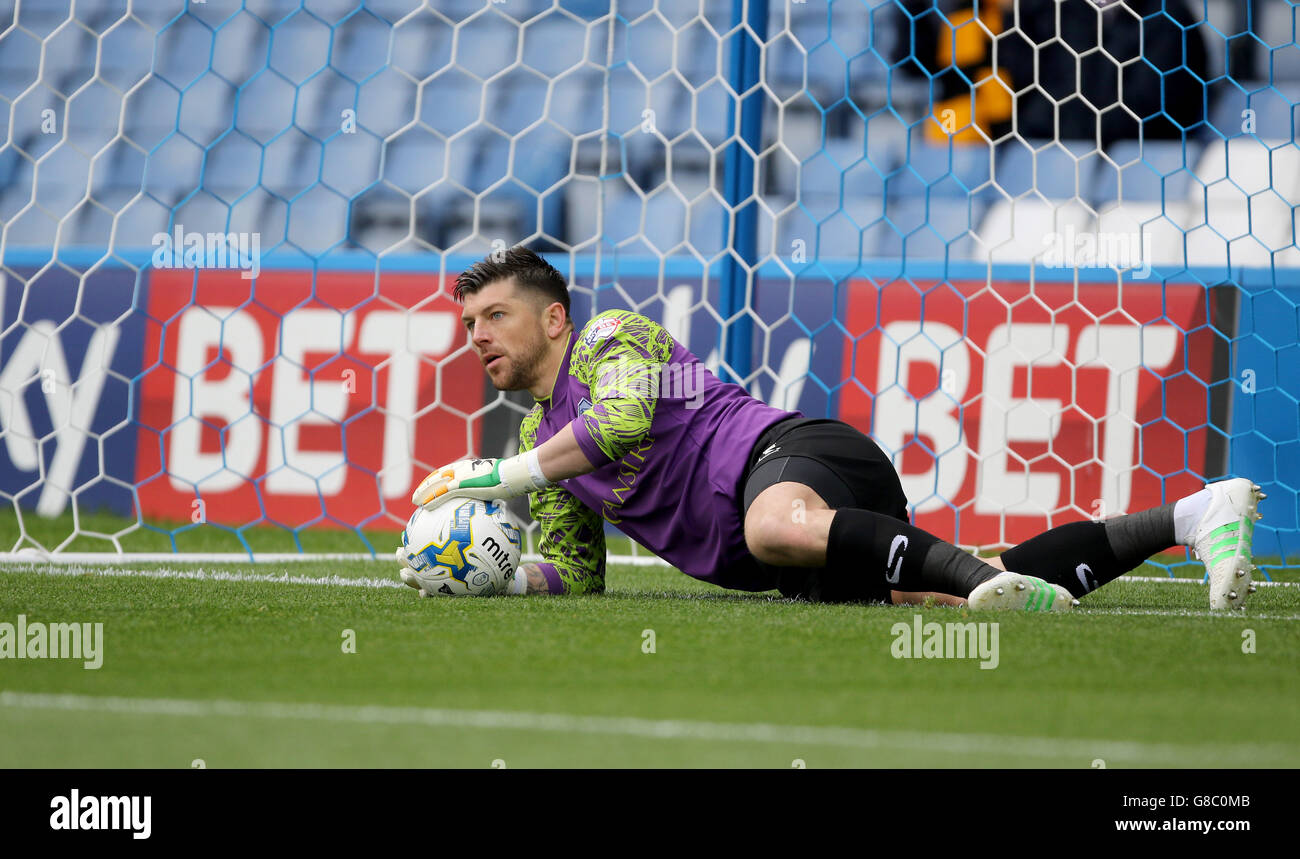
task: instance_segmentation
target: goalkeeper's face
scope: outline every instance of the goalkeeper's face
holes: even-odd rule
[[[495,389],[505,391],[532,389],[538,382],[551,343],[546,335],[544,316],[539,311],[537,301],[519,291],[511,281],[497,281],[465,297],[463,316],[470,340]]]

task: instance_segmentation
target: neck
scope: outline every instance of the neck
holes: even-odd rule
[[[536,382],[529,387],[529,391],[537,401],[549,400],[553,393],[560,367],[567,352],[572,331],[572,326],[567,326],[558,339],[551,341],[549,349],[539,369]]]

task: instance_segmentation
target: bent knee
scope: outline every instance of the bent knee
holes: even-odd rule
[[[817,546],[805,520],[800,522],[800,517],[788,509],[775,510],[770,507],[757,513],[751,512],[745,523],[745,537],[747,548],[753,556],[763,563],[774,565],[805,566],[815,559],[818,552],[824,553],[825,545]]]

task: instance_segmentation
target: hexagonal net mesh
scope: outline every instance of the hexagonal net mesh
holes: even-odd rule
[[[523,243],[545,253],[570,281],[576,319],[619,307],[655,318],[720,375],[770,403],[843,420],[871,433],[895,459],[919,525],[966,546],[1008,545],[1069,519],[1109,516],[1171,500],[1220,475],[1250,475],[1271,494],[1255,542],[1265,570],[1300,557],[1296,502],[1300,476],[1300,257],[1293,215],[1300,188],[1294,121],[1300,74],[1294,5],[1286,0],[778,0],[727,3],[686,0],[379,0],[17,3],[0,1],[0,257],[0,478],[7,548],[75,552],[382,553],[408,515],[410,489],[429,469],[469,454],[508,455],[531,398],[488,386],[467,343],[448,287],[455,274],[492,249]]]

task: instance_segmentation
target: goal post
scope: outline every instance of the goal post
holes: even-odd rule
[[[182,3],[0,3],[0,429],[0,558],[263,559],[387,556],[410,511],[411,488],[433,467],[467,456],[512,454],[529,396],[492,390],[468,346],[450,290],[456,274],[486,254],[521,242],[542,252],[569,280],[577,320],[609,308],[630,308],[661,323],[718,374],[771,404],[846,421],[873,435],[898,466],[917,524],[969,548],[996,549],[1072,519],[1099,519],[1169,501],[1221,476],[1252,476],[1270,495],[1254,543],[1265,573],[1300,563],[1300,256],[1292,211],[1300,200],[1300,153],[1294,134],[1300,63],[1289,2],[1266,0],[1246,19],[1232,2],[1124,3],[1083,0],[1044,18],[1054,0],[615,0],[381,0],[211,0]],[[641,547],[620,543],[614,561],[655,563]]]

